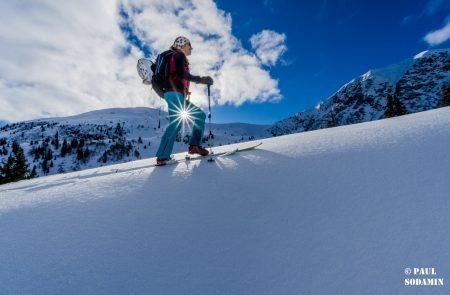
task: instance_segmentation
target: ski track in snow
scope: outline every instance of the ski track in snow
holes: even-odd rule
[[[155,159],[150,159],[41,178],[0,186],[0,284],[3,294],[337,294],[448,294],[449,263],[450,154],[448,150],[450,139],[450,107],[432,111],[385,120],[266,139],[261,147],[256,150],[217,159],[214,163],[200,161],[184,162],[173,166],[149,168]],[[440,287],[406,287],[404,269],[408,267],[434,267],[447,284]],[[218,153],[240,145],[217,148]]]

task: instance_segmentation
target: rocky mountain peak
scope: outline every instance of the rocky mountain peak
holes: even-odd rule
[[[279,135],[314,130],[329,127],[345,125],[381,119],[383,118],[387,103],[387,96],[392,95],[398,98],[403,105],[407,113],[413,113],[433,109],[437,107],[442,94],[442,87],[450,82],[450,49],[423,51],[414,57],[397,64],[378,69],[373,69],[343,85],[338,91],[314,108],[294,115],[275,124],[270,130],[273,135]]]

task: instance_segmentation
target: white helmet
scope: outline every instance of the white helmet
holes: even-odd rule
[[[190,43],[189,39],[185,38],[187,37],[180,36],[176,38],[172,46],[173,48],[177,49],[181,49],[185,44]]]

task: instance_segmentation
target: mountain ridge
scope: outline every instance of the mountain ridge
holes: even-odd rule
[[[154,157],[165,127],[168,123],[167,114],[160,110],[141,107],[134,108],[115,108],[92,111],[68,117],[45,118],[9,124],[0,128],[0,166],[6,163],[11,152],[12,142],[17,141],[25,152],[31,175],[38,176],[73,171],[121,162]],[[411,58],[387,67],[370,70],[346,83],[327,99],[319,103],[316,107],[296,114],[280,121],[271,126],[242,123],[212,124],[212,131],[214,136],[213,145],[221,145],[325,128],[367,122],[384,118],[386,109],[388,95],[395,95],[403,104],[408,114],[437,108],[443,85],[450,84],[450,49],[424,51]],[[190,129],[186,125],[177,138],[173,152],[180,152],[186,149]],[[206,135],[203,139],[203,145],[209,145]]]
[[[39,119],[9,124],[0,128],[0,164],[6,163],[11,151],[12,142],[18,142],[23,150],[28,162],[30,170],[34,176],[40,176],[79,170],[116,163],[154,157],[162,135],[168,123],[167,113],[156,109],[139,107],[135,108],[115,108],[92,111],[72,116]],[[228,124],[212,124],[213,140],[213,145],[217,146],[263,138],[271,136],[267,129],[271,126],[240,123],[232,123]],[[188,125],[184,125],[175,143],[174,152],[180,152],[186,150],[190,132]],[[203,139],[203,145],[208,146],[208,124]],[[160,122],[162,128],[157,128]]]
[[[383,118],[386,107],[388,95],[396,95],[405,107],[408,114],[437,108],[442,94],[442,87],[450,83],[450,49],[437,49],[422,52],[411,58],[387,67],[370,70],[346,83],[327,99],[321,102],[315,107],[295,114],[285,119],[276,122],[270,130],[273,135],[280,135],[358,123],[381,119]]]

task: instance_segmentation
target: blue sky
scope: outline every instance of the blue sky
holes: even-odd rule
[[[212,90],[214,122],[240,122],[270,124],[303,110],[308,109],[330,96],[344,84],[369,70],[400,62],[425,50],[450,47],[450,2],[442,0],[408,1],[355,1],[351,0],[285,1],[264,0],[250,1],[222,0],[117,0],[111,1],[89,0],[70,1],[62,5],[56,0],[29,0],[25,1],[1,1],[0,6],[0,56],[0,123],[5,120],[11,122],[47,117],[72,115],[94,110],[117,107],[160,107],[165,105],[137,78],[136,61],[143,56],[151,57],[170,46],[177,35],[184,35],[191,39],[194,49],[190,57],[192,74],[211,75],[216,80]],[[201,85],[193,85],[192,101],[207,110],[206,88]]]
[[[286,65],[280,64],[271,69],[272,76],[280,80],[280,89],[284,98],[278,104],[246,104],[238,109],[228,107],[216,110],[220,116],[226,117],[235,115],[237,121],[245,121],[269,123],[279,118],[286,117],[296,112],[313,107],[321,100],[326,99],[351,79],[364,73],[370,69],[382,67],[410,58],[424,50],[450,47],[449,40],[433,47],[424,40],[427,33],[442,28],[450,19],[450,1],[387,1],[383,0],[373,1],[330,0],[314,1],[251,1],[217,0],[219,8],[231,13],[233,20],[233,32],[240,40],[248,40],[253,32],[268,28],[286,34],[287,51],[282,57]]]

